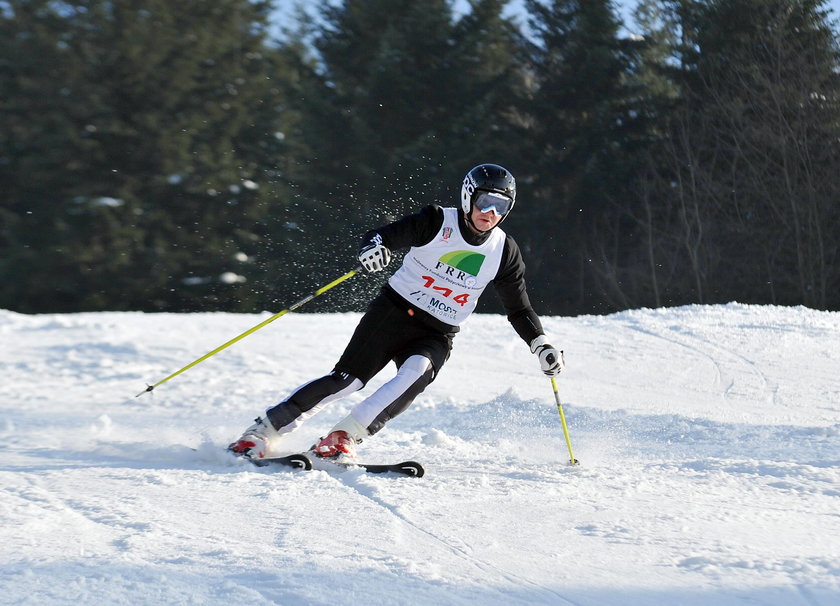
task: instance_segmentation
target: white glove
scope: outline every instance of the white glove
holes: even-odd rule
[[[372,240],[370,244],[362,248],[358,254],[358,259],[366,271],[371,272],[378,272],[385,268],[389,263],[391,259],[391,251],[381,243],[381,238],[378,234]]]
[[[548,343],[545,335],[540,335],[530,342],[530,346],[531,352],[537,355],[543,372],[548,376],[554,377],[560,374],[565,368],[565,364],[563,352],[558,350]]]

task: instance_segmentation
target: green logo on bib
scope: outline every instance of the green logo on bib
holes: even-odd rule
[[[473,276],[477,276],[485,259],[485,255],[473,252],[460,250],[447,253],[440,258],[440,261],[450,266],[460,270]]]

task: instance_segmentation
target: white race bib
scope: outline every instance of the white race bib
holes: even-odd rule
[[[459,325],[474,311],[479,297],[485,288],[497,275],[501,261],[506,235],[498,226],[481,245],[475,246],[466,242],[461,235],[458,225],[458,208],[443,208],[444,216],[443,224],[433,240],[426,245],[411,248],[406,255],[401,267],[389,280],[390,286],[409,302],[449,325]]]

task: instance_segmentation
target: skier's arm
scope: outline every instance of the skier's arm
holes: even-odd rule
[[[525,265],[519,248],[515,241],[508,235],[506,240],[499,271],[493,282],[498,295],[507,314],[507,318],[517,333],[528,345],[539,336],[545,334],[539,318],[533,309],[528,296],[524,277]]]
[[[524,277],[525,265],[518,247],[513,239],[509,235],[506,240],[500,269],[494,282],[498,294],[507,312],[508,318],[515,330],[529,346],[532,353],[537,355],[542,369],[545,374],[553,377],[560,373],[565,367],[563,352],[559,352],[547,341],[539,318],[531,306],[527,293]]]
[[[443,222],[443,209],[436,205],[428,205],[415,214],[408,215],[394,222],[369,231],[362,237],[361,249],[375,242],[378,235],[381,244],[391,250],[395,250],[412,246],[420,246],[429,242],[437,233]]]
[[[395,222],[367,232],[363,237],[360,249],[357,256],[363,267],[369,272],[377,272],[387,266],[391,258],[391,250],[413,246],[420,246],[430,241],[441,227],[443,220],[443,212],[441,208],[435,205],[428,205],[415,214],[406,216]]]

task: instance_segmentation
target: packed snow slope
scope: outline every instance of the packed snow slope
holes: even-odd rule
[[[592,605],[840,605],[840,313],[732,304],[623,312],[606,317],[544,318],[549,340],[565,350],[568,369],[557,381],[579,467],[571,467],[550,382],[503,317],[484,315],[469,319],[442,374],[409,410],[360,447],[360,456],[373,463],[417,458],[428,469],[424,479],[369,475],[362,472],[265,470],[229,456],[223,449],[264,409],[297,385],[329,371],[355,326],[359,314],[288,315],[138,399],[134,394],[263,320],[268,315],[103,313],[29,316],[0,310],[0,600],[4,604],[183,604]],[[332,404],[277,449],[304,449],[393,373],[390,367],[362,391]]]

